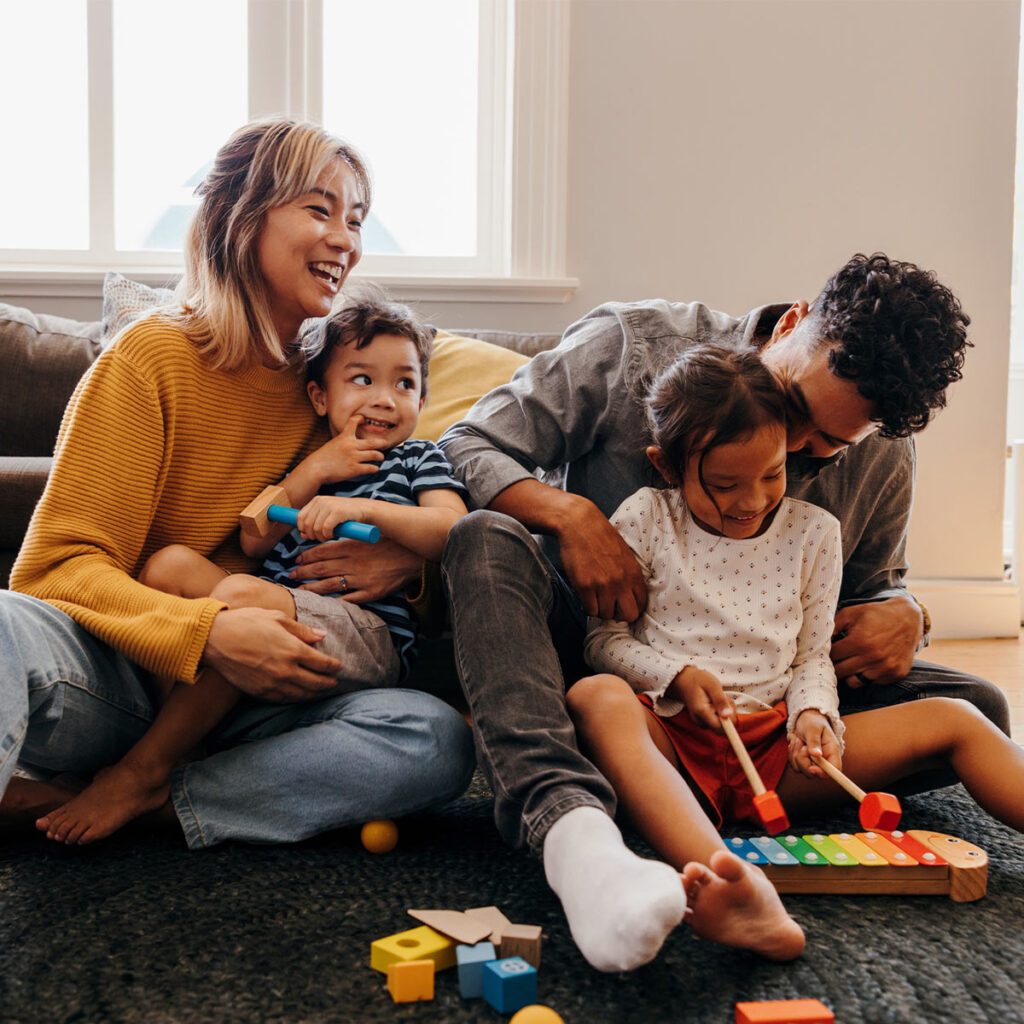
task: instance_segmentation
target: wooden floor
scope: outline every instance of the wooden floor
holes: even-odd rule
[[[962,669],[987,679],[998,685],[1006,695],[1010,705],[1012,736],[1020,743],[1024,743],[1024,638],[1011,639],[957,640],[935,640],[922,654],[925,659],[951,667]]]

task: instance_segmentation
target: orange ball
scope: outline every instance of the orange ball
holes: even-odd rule
[[[536,1004],[521,1008],[511,1019],[510,1024],[564,1024],[563,1020],[554,1010],[542,1005]]]
[[[369,852],[379,854],[387,853],[394,849],[397,844],[399,836],[397,827],[391,819],[381,819],[367,822],[363,825],[361,832],[361,840],[364,847]]]

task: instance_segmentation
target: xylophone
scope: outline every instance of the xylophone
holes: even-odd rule
[[[878,830],[853,834],[761,836],[725,839],[726,847],[746,861],[759,865],[780,893],[891,894],[947,895],[956,902],[976,901],[986,894],[988,856],[978,847],[959,838],[927,830],[889,831]]]

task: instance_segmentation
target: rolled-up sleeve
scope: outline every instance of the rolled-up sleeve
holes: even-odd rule
[[[487,508],[500,492],[540,470],[553,471],[592,450],[624,397],[621,385],[625,340],[621,323],[613,311],[603,306],[569,328],[557,348],[539,354],[518,370],[510,382],[491,391],[472,407],[464,420],[450,427],[438,442],[477,508]]]

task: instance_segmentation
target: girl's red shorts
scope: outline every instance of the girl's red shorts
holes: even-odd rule
[[[753,792],[726,736],[697,724],[685,710],[672,717],[661,717],[654,712],[652,702],[645,694],[637,696],[665,732],[686,772],[700,788],[713,810],[711,819],[719,829],[725,821],[750,821],[756,824],[761,823],[753,802]],[[736,716],[736,727],[767,790],[775,789],[788,763],[788,745],[786,737],[787,711],[785,702],[780,702],[770,709]]]

